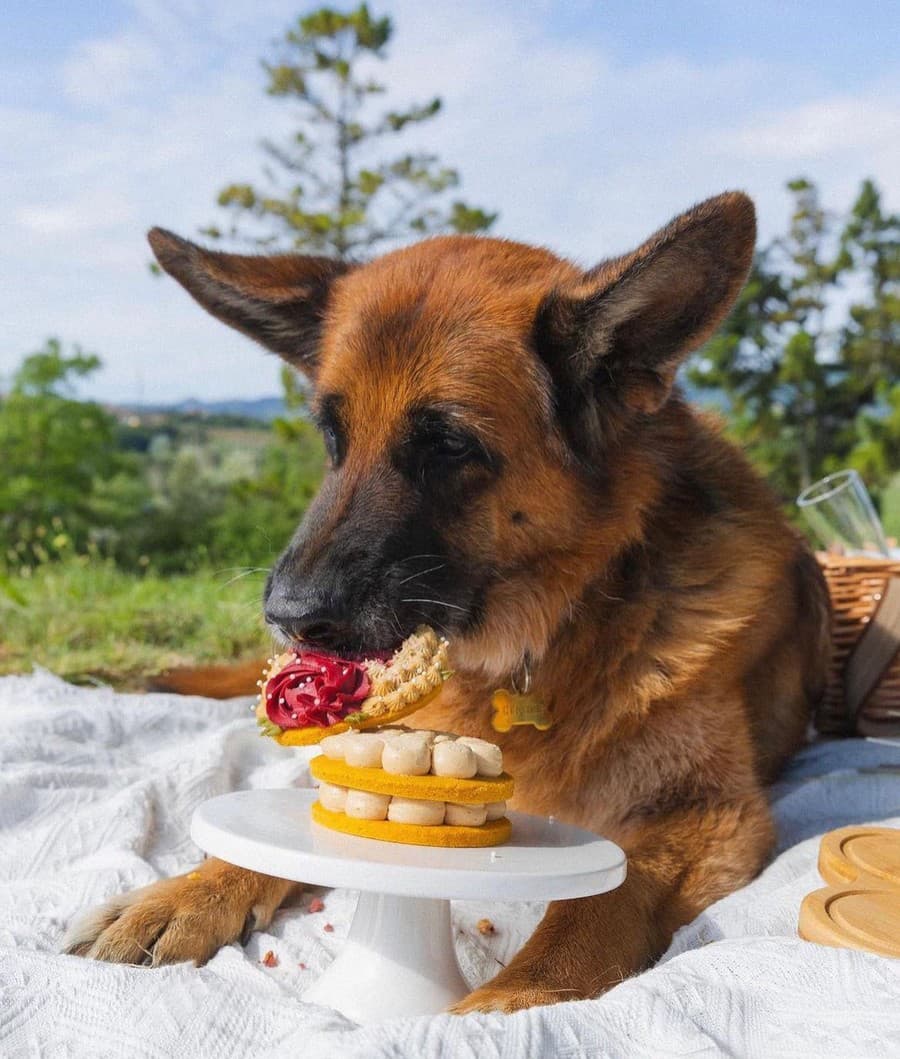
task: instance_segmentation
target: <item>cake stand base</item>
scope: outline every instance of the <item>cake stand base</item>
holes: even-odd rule
[[[367,892],[362,891],[344,948],[313,986],[304,993],[304,1000],[333,1008],[360,1024],[377,1022],[390,1017],[429,1014],[446,1009],[468,993],[469,989],[459,970],[454,951],[449,901]]]
[[[339,833],[312,823],[310,809],[317,796],[314,790],[245,790],[210,799],[195,811],[191,829],[192,838],[205,852],[247,869],[315,885],[348,887],[362,891],[347,942],[339,955],[303,999],[331,1007],[358,1023],[371,1023],[390,1017],[438,1013],[465,996],[468,990],[457,965],[450,919],[450,900],[507,901],[544,901],[580,898],[613,890],[625,880],[625,853],[613,843],[587,831],[555,820],[510,811],[512,833],[509,842],[490,848],[444,848],[397,844]]]

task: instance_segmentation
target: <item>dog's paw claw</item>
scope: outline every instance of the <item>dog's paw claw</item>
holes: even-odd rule
[[[82,957],[88,957],[99,936],[117,920],[124,907],[123,898],[116,898],[78,916],[70,925],[63,938],[60,947],[62,953]]]

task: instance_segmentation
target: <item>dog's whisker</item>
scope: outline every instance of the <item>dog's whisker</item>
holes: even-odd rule
[[[263,573],[268,574],[268,570],[256,569],[250,569],[235,575],[222,583],[221,587],[226,587],[242,579],[256,574]]]
[[[402,580],[398,583],[398,587],[403,585],[415,579],[426,576],[427,574],[432,573],[445,568],[446,564],[445,563],[441,563],[418,573],[413,574]]]
[[[231,567],[224,567],[215,569],[214,572],[216,575],[226,573],[233,571],[250,572],[269,572],[272,567],[257,567],[233,566]]]
[[[391,606],[392,624],[398,636],[402,636],[402,626],[394,606]]]
[[[438,605],[457,610],[463,613],[467,612],[465,608],[445,601],[426,598],[405,598],[400,601],[406,603],[424,603]]]

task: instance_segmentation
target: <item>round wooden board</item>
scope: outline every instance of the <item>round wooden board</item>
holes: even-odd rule
[[[846,882],[854,882],[866,876],[892,887],[900,888],[900,830],[882,827],[849,826],[827,833],[821,841],[818,867],[823,879],[830,884],[838,886]]]
[[[830,832],[824,836],[820,847],[819,870],[825,880],[833,884],[808,895],[801,904],[798,932],[805,940],[833,946],[860,949],[900,959],[900,829],[853,826]]]

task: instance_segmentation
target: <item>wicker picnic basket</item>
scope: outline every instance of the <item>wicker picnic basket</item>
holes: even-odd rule
[[[817,557],[825,576],[833,607],[833,644],[827,687],[816,718],[816,725],[820,732],[828,734],[849,734],[854,732],[866,736],[900,736],[900,560],[869,557],[851,557],[819,552]]]

